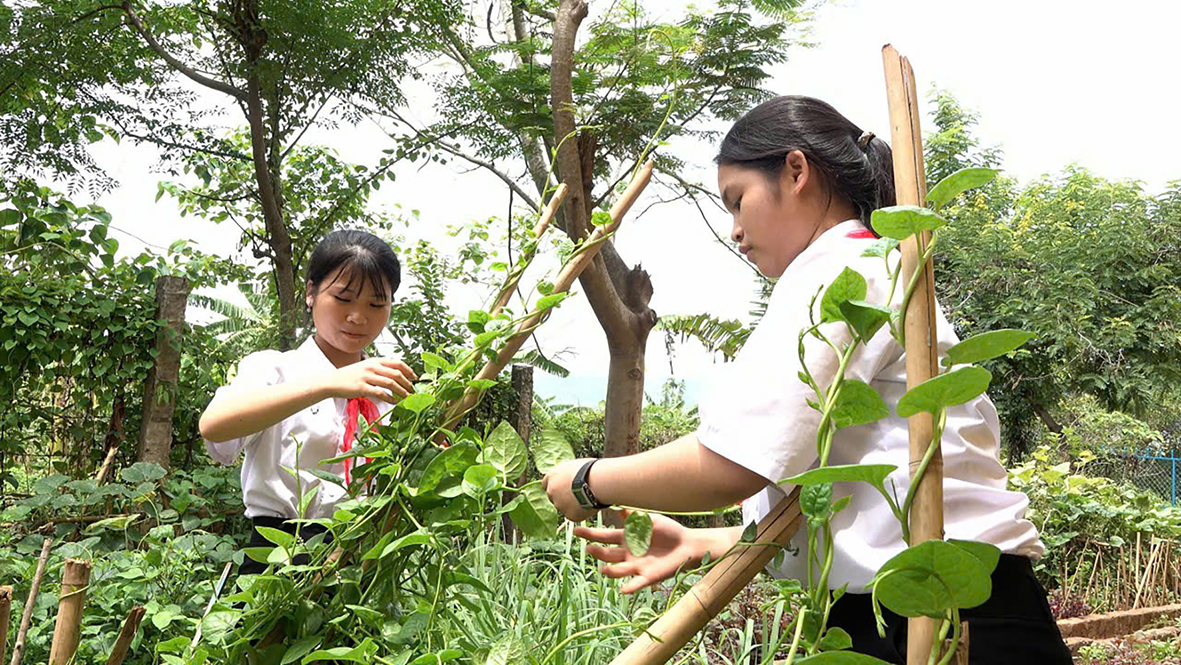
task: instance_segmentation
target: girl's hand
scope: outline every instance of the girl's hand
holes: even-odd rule
[[[653,534],[648,552],[642,557],[634,557],[624,544],[624,533],[622,529],[603,529],[578,526],[574,528],[574,535],[590,541],[612,546],[587,545],[587,553],[606,564],[600,567],[600,572],[607,578],[618,578],[631,577],[620,589],[622,593],[629,594],[675,576],[679,570],[693,568],[699,564],[707,549],[704,539],[696,537],[695,530],[684,526],[670,518],[659,514],[651,514],[653,525]],[[624,510],[619,512],[625,519],[629,511]]]
[[[364,360],[338,369],[329,375],[327,388],[330,396],[347,399],[363,397],[395,404],[414,391],[412,382],[417,380],[417,376],[411,368],[400,360],[378,357]]]

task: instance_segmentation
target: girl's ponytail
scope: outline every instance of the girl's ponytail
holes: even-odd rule
[[[818,99],[802,96],[780,96],[764,102],[739,119],[724,138],[715,161],[720,165],[735,165],[761,169],[770,177],[777,177],[784,167],[786,154],[795,150],[801,151],[823,179],[830,195],[842,197],[857,209],[860,220],[869,228],[872,210],[895,204],[892,153],[888,144],[871,133],[863,131],[828,104]]]

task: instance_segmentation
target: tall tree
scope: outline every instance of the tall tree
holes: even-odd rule
[[[785,60],[795,26],[807,17],[796,13],[797,0],[752,3],[747,0],[723,0],[714,12],[688,8],[678,22],[654,21],[637,2],[616,3],[586,24],[590,7],[581,0],[538,3],[521,0],[504,0],[480,9],[448,35],[444,50],[459,70],[443,79],[436,123],[419,127],[398,113],[390,114],[403,130],[435,141],[432,148],[492,172],[509,186],[513,197],[534,208],[544,192],[559,181],[569,187],[558,225],[575,243],[584,237],[654,141],[676,136],[713,140],[718,134],[710,120],[731,120],[772,94],[763,88],[769,76],[767,68]],[[607,393],[606,455],[636,453],[643,396],[646,343],[657,317],[649,305],[654,290],[648,275],[640,266],[631,267],[609,242],[580,280],[607,340],[610,362]],[[685,163],[663,149],[656,156],[658,170],[679,194],[696,188],[679,175]],[[492,19],[498,12],[502,20],[494,26]]]
[[[0,9],[0,138],[11,149],[0,160],[13,172],[47,171],[87,181],[98,188],[114,184],[99,172],[85,146],[106,136],[158,145],[167,162],[196,155],[239,163],[252,176],[246,188],[224,196],[253,200],[259,211],[256,256],[269,260],[279,302],[282,347],[292,344],[302,296],[296,282],[296,260],[284,164],[311,127],[358,120],[357,100],[389,107],[402,101],[400,84],[404,76],[417,75],[414,60],[433,52],[441,27],[456,18],[460,4],[454,0],[427,0],[393,3],[382,0],[349,0],[333,3],[263,0],[124,1],[105,5],[91,0],[51,0]],[[340,218],[359,191],[388,175],[392,160],[383,159],[374,170],[343,191],[317,222],[322,228]],[[248,129],[244,142],[223,134],[218,118],[235,112]]]

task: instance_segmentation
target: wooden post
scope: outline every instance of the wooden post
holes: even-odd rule
[[[891,45],[882,48],[890,117],[896,197],[898,205],[924,205],[926,189],[917,94],[913,71],[908,60],[900,56]],[[935,326],[937,319],[935,308],[933,265],[928,261],[913,293],[905,316],[907,390],[938,374],[938,350]],[[943,464],[941,452],[937,449],[920,482],[911,511],[910,528],[912,546],[933,539],[943,540]],[[923,665],[927,663],[935,635],[935,621],[928,618],[910,618],[908,624],[907,665]],[[924,412],[909,418],[910,468],[912,476],[930,446],[934,431],[933,415]],[[902,243],[902,280],[909,281],[930,242],[930,232],[924,232]]]
[[[67,665],[72,661],[80,641],[80,631],[91,568],[90,561],[68,558],[63,569],[61,595],[49,661],[50,665]]]
[[[183,334],[185,309],[191,286],[187,278],[176,276],[162,276],[157,279],[156,286],[157,318],[167,322],[167,326],[158,331],[156,345],[157,357],[144,386],[142,421],[139,444],[139,461],[156,463],[167,469],[169,465],[172,436],[172,422],[179,371],[180,357],[179,341]]]
[[[9,628],[13,590],[13,586],[8,585],[4,586],[0,586],[0,663],[4,663],[4,658],[6,654],[8,632]]]
[[[129,651],[132,642],[145,613],[145,608],[141,606],[136,606],[129,612],[110,655],[105,665],[122,665]]]
[[[10,665],[19,665],[25,646],[25,641],[30,625],[33,610],[37,598],[52,544],[52,539],[46,538],[43,544],[35,574],[31,584],[30,591],[25,603],[21,622],[14,645],[14,649]]]
[[[612,661],[610,665],[655,665],[667,662],[712,619],[774,558],[781,548],[767,543],[775,543],[783,547],[791,540],[803,520],[799,505],[799,491],[797,487],[770,512],[759,524],[756,542],[761,544],[741,547],[719,562],[668,611],[626,649]]]

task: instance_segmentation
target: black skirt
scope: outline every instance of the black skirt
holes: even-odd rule
[[[253,526],[248,547],[274,547],[274,544],[269,541],[258,531],[258,527],[267,527],[279,529],[295,536],[297,524],[280,518],[260,516],[252,518]],[[239,575],[259,574],[265,571],[268,564],[258,562],[245,556],[243,561],[238,570]],[[317,524],[304,524],[299,530],[299,537],[306,541],[319,534],[326,532],[326,528]],[[299,565],[304,565],[309,561],[306,553],[296,556],[292,563]]]
[[[961,618],[969,624],[969,664],[976,665],[1071,665],[1072,657],[1062,638],[1048,604],[1045,591],[1034,575],[1030,561],[1022,556],[1003,554],[992,576],[992,594],[989,600],[977,607],[960,611]],[[852,638],[854,651],[876,657],[887,662],[901,665],[906,664],[907,620],[883,607],[883,616],[887,625],[885,639],[878,636],[873,615],[870,594],[845,594],[831,609],[829,625],[844,628]]]

